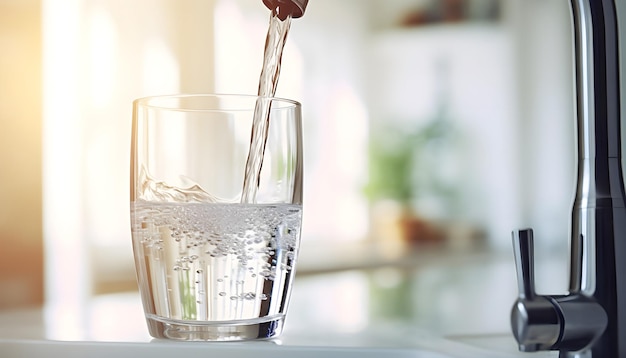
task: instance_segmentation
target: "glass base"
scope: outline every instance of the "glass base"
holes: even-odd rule
[[[187,321],[167,319],[162,317],[150,315],[146,317],[150,335],[156,338],[169,339],[185,341],[237,341],[267,339],[279,336],[283,329],[284,316],[263,317],[258,319],[227,321]]]

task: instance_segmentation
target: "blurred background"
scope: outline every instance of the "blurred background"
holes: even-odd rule
[[[569,1],[562,0],[310,0],[305,17],[294,20],[287,41],[277,94],[303,103],[305,147],[305,205],[301,254],[291,312],[294,329],[307,322],[333,323],[336,330],[357,331],[379,319],[408,321],[446,333],[508,331],[508,313],[517,292],[509,233],[515,228],[534,227],[536,236],[538,292],[558,293],[566,291],[569,219],[575,178],[573,60]],[[142,96],[185,92],[256,93],[269,14],[260,0],[0,0],[0,310],[54,304],[80,307],[92,297],[136,290],[129,224],[129,166],[131,101]]]

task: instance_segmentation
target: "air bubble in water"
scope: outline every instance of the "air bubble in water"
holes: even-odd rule
[[[166,264],[172,280],[162,283],[159,292],[168,295],[178,291],[181,283],[191,287],[196,296],[191,302],[197,301],[207,305],[206,298],[209,293],[217,300],[223,303],[232,300],[232,305],[254,305],[271,299],[268,294],[257,292],[252,288],[259,284],[273,285],[273,282],[259,283],[255,281],[284,279],[282,275],[278,277],[270,255],[287,254],[278,263],[280,271],[292,269],[298,242],[300,217],[289,213],[294,208],[278,206],[273,209],[265,206],[259,206],[210,204],[164,203],[136,202],[134,208],[135,221],[140,221],[140,214],[152,209],[149,215],[143,222],[149,221],[146,227],[142,229],[138,223],[133,228],[136,242],[143,240],[145,246],[141,247],[152,263],[159,259],[157,249],[162,250],[161,262],[150,267],[156,269]],[[228,286],[237,284],[238,291],[244,288],[240,281],[245,278],[246,283],[251,281],[251,288],[239,292],[231,291]],[[213,286],[210,292],[204,285],[205,274],[210,279],[208,286]],[[245,239],[240,240],[234,235],[243,231]],[[249,216],[257,216],[259,219],[244,222]],[[206,306],[206,310],[213,310],[213,306]],[[275,217],[269,211],[277,211]],[[196,280],[203,286],[194,284]],[[177,261],[168,263],[171,258]],[[189,271],[185,276],[180,274]],[[195,214],[193,218],[185,218]],[[188,232],[185,237],[183,231]]]

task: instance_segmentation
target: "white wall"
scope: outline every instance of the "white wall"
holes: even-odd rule
[[[568,1],[550,0],[546,1],[520,1],[510,2],[509,13],[509,23],[516,43],[517,77],[519,91],[520,137],[520,162],[524,186],[520,190],[524,211],[524,215],[521,226],[534,226],[538,249],[554,249],[563,252],[568,243],[569,226],[575,186],[575,168],[576,152],[575,147],[576,125],[575,109],[573,39],[570,5]]]

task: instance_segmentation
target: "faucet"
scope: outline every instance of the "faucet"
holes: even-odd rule
[[[269,10],[275,11],[277,15],[281,20],[285,20],[286,16],[290,16],[293,18],[297,18],[302,17],[304,13],[309,0],[263,0],[263,2]]]
[[[519,290],[519,296],[512,309],[511,316],[512,330],[521,351],[558,350],[561,358],[571,357],[608,358],[626,357],[626,200],[621,162],[619,53],[617,3],[623,0],[571,0],[575,38],[578,156],[577,183],[571,218],[570,247],[570,272],[569,293],[565,295],[537,295],[534,290],[533,235],[532,228],[512,232]]]
[[[569,293],[565,295],[537,295],[534,288],[533,229],[525,229],[512,232],[519,290],[519,296],[512,309],[511,316],[512,330],[521,351],[558,350],[560,358],[626,358],[626,199],[621,161],[619,56],[617,2],[625,0],[571,0],[575,37],[578,156],[578,173],[571,220],[570,271]],[[282,18],[290,15],[294,18],[303,16],[308,0],[263,0],[264,4]]]

